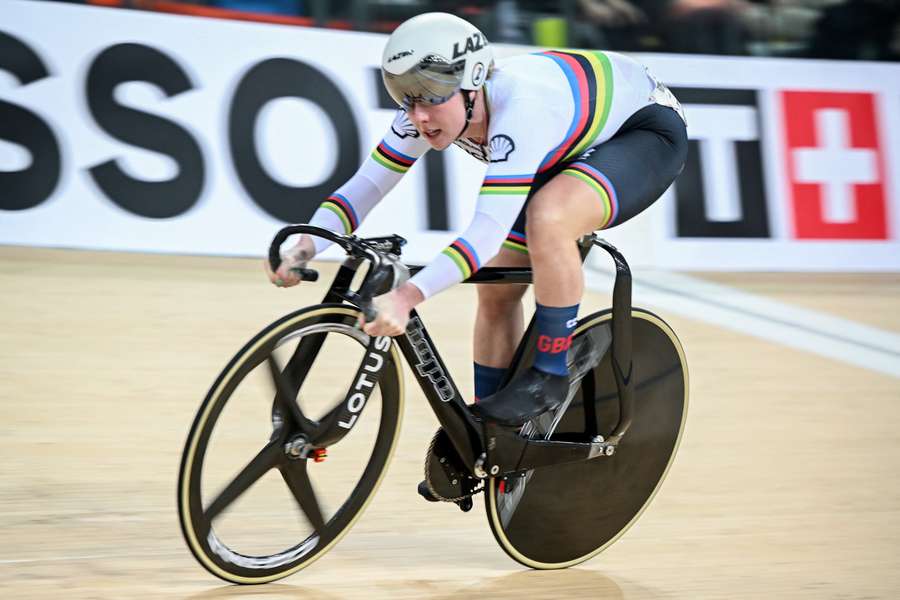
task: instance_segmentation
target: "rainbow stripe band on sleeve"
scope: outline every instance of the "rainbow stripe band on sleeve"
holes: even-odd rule
[[[393,148],[383,140],[372,152],[371,157],[382,166],[395,172],[403,174],[407,172],[416,159],[400,152]]]
[[[613,96],[613,77],[611,63],[606,55],[598,51],[572,51],[566,52],[550,51],[537,54],[553,60],[562,70],[569,84],[573,96],[574,106],[573,120],[562,142],[547,154],[537,171],[544,172],[561,162],[575,158],[592,145],[593,141],[599,136],[608,118]]]
[[[527,242],[525,234],[514,231],[510,231],[502,245],[505,248],[519,252],[524,254],[528,254]]]
[[[356,230],[359,225],[359,219],[354,209],[344,196],[337,194],[333,194],[322,203],[321,208],[329,210],[339,217],[344,227],[344,233],[349,234]]]
[[[487,176],[484,180],[480,192],[481,195],[527,195],[530,191],[533,180],[533,175],[506,175],[504,176]]]
[[[468,242],[461,238],[457,239],[441,253],[450,258],[457,266],[463,275],[463,279],[467,279],[476,271],[481,267],[480,262],[474,249]]]
[[[616,192],[610,180],[596,169],[588,164],[579,162],[568,165],[561,173],[573,176],[583,181],[593,188],[598,194],[604,204],[606,211],[606,218],[598,228],[603,229],[613,224],[618,215],[619,209]]]

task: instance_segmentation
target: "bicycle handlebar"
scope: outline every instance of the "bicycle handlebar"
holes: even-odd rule
[[[269,264],[273,272],[277,271],[281,264],[280,247],[289,236],[297,234],[309,234],[324,238],[341,245],[339,238],[343,237],[328,230],[308,225],[292,225],[283,228],[275,235],[270,245],[268,256]],[[297,271],[303,280],[314,281],[318,280],[318,272],[313,269],[298,269]]]
[[[273,272],[277,271],[281,264],[280,247],[289,236],[297,234],[307,234],[328,240],[340,246],[352,257],[369,261],[371,267],[357,293],[348,292],[345,297],[362,310],[367,322],[373,321],[378,315],[372,303],[373,296],[384,286],[391,274],[390,269],[384,268],[383,254],[388,252],[399,253],[399,248],[407,242],[397,235],[384,238],[363,239],[352,235],[343,235],[315,226],[301,224],[284,227],[275,235],[270,245],[268,256],[269,264]],[[313,269],[297,269],[303,280],[314,281],[318,279],[318,272]]]
[[[314,269],[304,268],[293,268],[289,269],[301,276],[300,277],[301,281],[305,281],[314,282],[318,280],[319,275],[318,271]]]

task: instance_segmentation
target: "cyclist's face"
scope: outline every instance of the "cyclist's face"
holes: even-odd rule
[[[446,148],[453,142],[460,131],[465,121],[465,109],[461,93],[455,93],[451,98],[441,104],[431,104],[424,102],[416,102],[407,108],[407,114],[410,120],[422,135],[425,140],[435,149],[442,150]]]

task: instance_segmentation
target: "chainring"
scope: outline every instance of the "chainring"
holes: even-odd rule
[[[483,482],[472,475],[460,458],[449,437],[443,429],[439,428],[433,437],[427,450],[424,465],[425,482],[430,493],[440,501],[449,502],[459,502],[472,497],[484,489]]]

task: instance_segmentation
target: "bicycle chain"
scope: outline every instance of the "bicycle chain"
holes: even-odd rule
[[[434,447],[437,440],[443,429],[439,429],[432,438],[427,449],[424,464],[425,483],[428,490],[432,495],[440,501],[447,502],[459,502],[466,499],[471,498],[475,495],[484,491],[484,486],[481,480],[471,493],[451,498],[444,497],[435,490],[431,482],[430,475],[430,458],[433,454]]]

